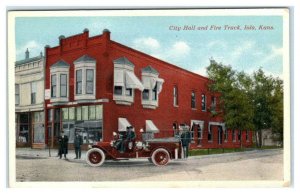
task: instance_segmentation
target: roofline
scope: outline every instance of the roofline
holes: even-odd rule
[[[29,59],[24,59],[16,61],[15,62],[15,66],[17,66],[31,62],[40,60],[46,57],[44,56],[34,56],[36,57],[27,58]]]
[[[206,77],[196,73],[190,71],[183,68],[167,62],[163,60],[159,59],[147,54],[140,51],[127,46],[112,40],[110,40],[110,41],[118,46],[122,47],[124,48],[138,53],[144,55],[144,56],[156,61],[164,63],[166,65],[176,69],[185,71],[186,73],[191,74],[198,77],[202,79],[209,80],[210,80],[210,79]]]

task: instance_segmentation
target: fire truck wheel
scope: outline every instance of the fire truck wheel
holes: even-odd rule
[[[93,148],[89,150],[88,149],[86,156],[86,162],[91,166],[96,167],[100,166],[104,163],[105,159],[105,155],[103,151],[101,149],[97,148]]]
[[[168,164],[170,160],[170,156],[167,150],[163,148],[158,148],[160,149],[156,149],[152,154],[151,159],[154,165],[159,166],[163,166]]]

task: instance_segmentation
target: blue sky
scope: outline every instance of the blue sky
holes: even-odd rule
[[[282,77],[283,32],[282,25],[283,20],[281,16],[209,16],[179,17],[161,16],[145,17],[141,16],[137,17],[54,17],[22,17],[16,18],[16,56],[17,60],[24,59],[26,49],[29,49],[31,57],[36,56],[42,51],[45,45],[49,45],[53,47],[58,45],[58,38],[60,35],[69,36],[80,33],[86,28],[88,28],[91,36],[102,34],[103,29],[108,28],[111,32],[111,39],[120,43],[141,51],[181,67],[205,76],[205,69],[209,64],[209,58],[214,58],[217,62],[221,62],[226,65],[231,65],[234,69],[251,73],[261,67],[267,74]],[[200,27],[221,26],[221,30],[183,30],[184,25]],[[235,26],[240,25],[241,30],[224,30],[225,25]],[[272,26],[274,30],[259,30],[259,25]],[[245,25],[252,25],[256,27],[256,30],[243,30]],[[181,31],[175,30],[174,26],[181,27]]]

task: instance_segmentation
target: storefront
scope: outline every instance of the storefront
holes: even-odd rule
[[[49,140],[48,145],[52,147],[57,147],[57,139],[63,129],[65,135],[69,136],[69,143],[71,147],[74,141],[75,132],[78,131],[83,138],[83,144],[90,144],[94,142],[102,140],[103,128],[103,105],[83,105],[85,106],[68,107],[48,109],[48,138]]]

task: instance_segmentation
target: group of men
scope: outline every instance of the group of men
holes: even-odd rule
[[[68,154],[68,140],[69,142],[68,136],[64,135],[64,131],[62,131],[61,134],[58,139],[58,146],[59,144],[58,151],[58,155],[61,160],[62,156],[63,154],[64,156],[64,158],[67,159],[66,155]],[[76,157],[73,159],[81,159],[81,146],[83,143],[83,139],[81,135],[80,135],[78,131],[76,131],[75,134],[74,142],[73,146],[74,145]]]
[[[124,153],[127,147],[128,150],[132,149],[135,137],[134,127],[130,126],[124,131],[120,132],[115,143],[115,146],[117,150],[119,150],[120,153]],[[191,141],[191,133],[189,130],[185,130],[180,132],[179,137],[181,140],[182,146],[183,148],[184,158],[188,158],[189,145]],[[68,153],[68,140],[69,142],[68,136],[64,135],[64,133],[62,130],[61,135],[58,139],[58,143],[59,147],[58,152],[59,158],[61,159],[63,154],[65,159],[67,158],[66,156]],[[76,131],[73,145],[74,145],[76,157],[73,159],[81,159],[81,146],[83,143],[83,139],[81,135],[80,135],[78,131]]]

